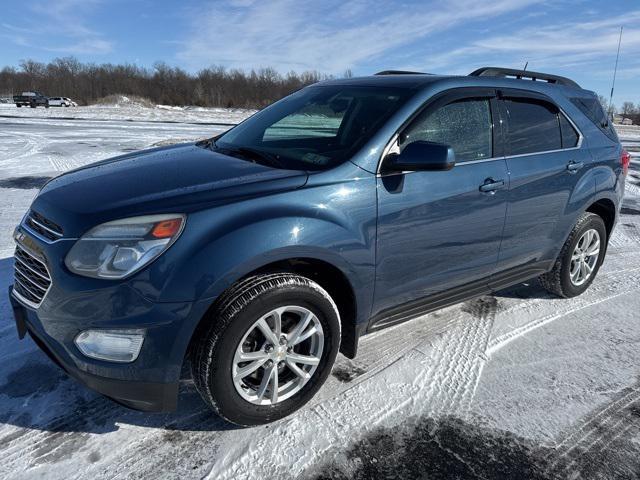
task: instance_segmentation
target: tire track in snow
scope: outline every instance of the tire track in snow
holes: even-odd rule
[[[37,136],[27,135],[23,132],[8,131],[4,130],[2,134],[16,139],[16,143],[25,145],[23,147],[19,147],[18,151],[9,151],[6,159],[2,158],[3,162],[5,160],[13,161],[32,156],[38,153],[39,149],[39,144],[36,138],[41,139]]]
[[[415,379],[415,384],[429,384],[429,411],[431,416],[436,416],[442,412],[459,413],[463,406],[469,404],[482,369],[485,358],[484,354],[496,314],[498,303],[497,299],[491,295],[463,303],[461,310],[473,316],[462,328],[462,332],[451,329],[445,335],[442,342],[435,346],[433,354],[429,356],[428,363],[430,367]]]
[[[640,243],[640,224],[627,216],[622,215],[617,225],[610,240],[610,247],[621,249],[638,246]]]
[[[357,368],[365,371],[351,380],[347,385],[331,376],[321,390],[310,402],[309,406],[311,406],[338,395],[343,391],[371,378],[420,345],[428,339],[445,333],[466,318],[456,308],[447,308],[374,333],[363,336],[360,341],[358,356],[353,361],[341,356],[337,358],[335,368],[339,371],[343,369],[350,370]]]
[[[638,186],[632,183],[631,183],[628,178],[625,184],[625,197],[630,196],[640,197],[640,186]]]
[[[27,459],[32,463],[46,463],[48,456],[60,448],[64,449],[72,444],[76,444],[77,437],[86,435],[87,427],[93,424],[98,425],[103,424],[114,416],[114,411],[123,409],[103,397],[97,397],[78,406],[73,411],[54,418],[42,425],[38,425],[31,428],[21,428],[0,438],[0,444],[4,444],[3,453],[3,467],[7,469],[7,473],[19,469],[21,463]]]
[[[545,458],[549,463],[547,471],[566,478],[574,478],[573,472],[579,461],[595,452],[601,452],[611,447],[615,441],[632,430],[640,430],[640,386],[638,384],[623,390],[616,395],[613,400],[583,419],[579,426],[569,430],[561,441],[555,446],[554,451]]]
[[[229,426],[225,421],[215,415],[202,403],[202,407],[186,417],[182,417],[128,443],[121,453],[117,466],[111,468],[105,478],[113,479],[132,478],[162,478],[168,471],[177,477],[186,477],[203,470],[198,476],[204,475],[210,468],[215,459],[218,447],[216,441]],[[156,460],[153,462],[147,462],[143,460],[152,457]]]
[[[489,342],[488,348],[486,354],[490,356],[497,351],[512,341],[523,336],[532,331],[567,315],[581,310],[607,301],[620,296],[628,294],[640,289],[640,267],[634,269],[621,272],[628,275],[614,275],[610,283],[605,284],[602,282],[592,285],[592,289],[588,290],[583,295],[570,300],[556,300],[560,302],[567,303],[566,307],[560,308],[553,313],[537,318],[503,334],[496,337]]]

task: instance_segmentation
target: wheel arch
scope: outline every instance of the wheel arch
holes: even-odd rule
[[[592,203],[584,211],[596,214],[602,218],[605,224],[607,235],[607,244],[616,222],[616,207],[614,202],[610,198],[603,197]]]
[[[250,276],[279,272],[295,273],[311,279],[320,285],[331,296],[339,311],[342,331],[341,337],[340,352],[349,358],[354,358],[357,352],[360,330],[357,321],[359,310],[356,291],[352,282],[343,270],[328,260],[307,256],[295,256],[270,262],[253,269],[238,277],[228,284],[227,288],[216,297],[199,321],[192,334],[186,354],[188,357],[195,343],[199,341],[209,322],[215,321],[212,317],[213,313],[218,306],[218,300],[223,297],[223,293],[238,283]]]

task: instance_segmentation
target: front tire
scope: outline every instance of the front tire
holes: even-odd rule
[[[588,288],[595,278],[605,256],[607,241],[607,234],[604,222],[600,216],[586,211],[581,215],[566,241],[551,271],[544,274],[540,277],[540,282],[545,289],[552,293],[565,298],[570,298],[581,294]]]
[[[209,319],[209,325],[196,334],[201,336],[192,349],[192,372],[195,384],[204,401],[222,417],[231,422],[243,426],[264,424],[285,417],[302,407],[320,388],[329,374],[339,349],[340,339],[340,319],[337,307],[327,292],[318,284],[306,277],[289,273],[275,273],[249,277],[235,285],[219,299]]]

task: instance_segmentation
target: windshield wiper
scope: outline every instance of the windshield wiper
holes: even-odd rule
[[[197,142],[197,146],[204,148],[209,148],[207,149],[213,150],[217,148],[216,143],[214,139],[214,137]]]
[[[209,138],[198,143],[198,146],[209,149],[213,151],[219,151],[226,154],[238,154],[243,158],[254,163],[264,164],[281,168],[286,168],[284,164],[277,155],[250,147],[236,147],[218,146],[213,138]]]
[[[239,153],[244,156],[254,160],[258,160],[258,163],[265,163],[268,165],[275,166],[281,168],[285,168],[283,163],[278,156],[261,150],[255,149],[251,147],[236,147],[231,149],[231,150]]]

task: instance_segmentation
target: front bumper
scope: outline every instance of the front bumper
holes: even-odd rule
[[[160,325],[148,329],[140,356],[136,361],[126,364],[119,364],[91,359],[83,356],[75,346],[72,341],[80,327],[74,324],[52,321],[49,317],[44,321],[39,318],[38,311],[27,307],[14,298],[9,288],[9,297],[13,310],[19,337],[23,338],[27,333],[47,356],[69,375],[91,389],[127,407],[139,410],[153,412],[168,412],[176,409],[180,371],[188,342],[184,337],[188,332],[180,327],[182,323],[190,325],[189,316],[172,322],[162,317],[161,311],[170,316],[176,311],[174,303],[169,307],[170,313],[165,312],[167,305],[154,306],[145,314],[160,321]],[[131,325],[146,323],[139,318],[132,318]],[[182,307],[181,313],[191,312],[187,305]]]

